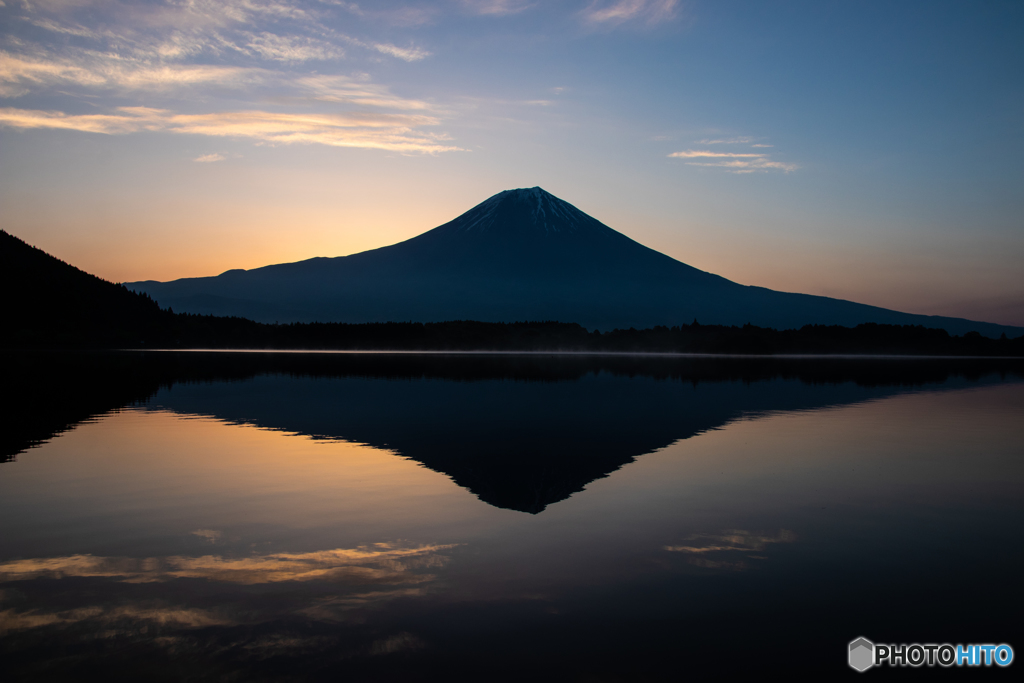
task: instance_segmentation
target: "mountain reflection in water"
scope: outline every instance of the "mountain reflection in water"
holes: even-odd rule
[[[844,647],[860,634],[878,642],[1017,642],[1024,560],[1024,377],[1019,363],[1002,361],[733,359],[501,356],[307,356],[299,354],[121,354],[11,354],[9,388],[20,400],[5,414],[0,467],[0,653],[7,680],[662,680],[771,670],[778,643],[797,644],[803,656],[779,666],[830,678],[847,670]]]
[[[874,360],[714,359],[593,356],[433,356],[249,354],[178,354],[161,356],[153,354],[85,354],[85,378],[80,356],[69,365],[55,367],[47,356],[33,358],[19,375],[27,389],[30,419],[12,419],[0,456],[9,458],[25,448],[67,428],[67,424],[40,427],[42,434],[18,435],[71,390],[89,392],[88,400],[68,400],[69,422],[87,420],[110,409],[140,401],[147,406],[325,439],[338,439],[390,450],[444,473],[491,505],[537,514],[640,456],[743,417],[775,411],[806,410],[888,396],[927,387],[948,389],[1022,375],[1024,363],[977,360]]]

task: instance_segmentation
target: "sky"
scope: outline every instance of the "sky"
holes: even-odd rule
[[[907,311],[1024,325],[1024,2],[747,2],[727,0],[465,0],[350,2],[339,0],[0,0],[0,228],[109,281],[170,280],[321,256],[340,256],[398,242],[440,225],[504,189],[540,186],[630,237],[682,261],[744,284],[837,297]]]

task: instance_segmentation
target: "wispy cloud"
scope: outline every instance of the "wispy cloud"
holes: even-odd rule
[[[293,87],[304,96],[321,102],[344,103],[365,107],[405,110],[429,110],[433,107],[425,101],[395,96],[388,88],[365,80],[339,75],[313,75],[296,78],[292,82]]]
[[[431,52],[415,47],[403,48],[387,43],[374,43],[373,48],[379,52],[410,62],[419,61],[427,57],[431,56]]]
[[[136,108],[120,108],[116,114],[67,115],[61,112],[6,108],[0,109],[0,126],[21,129],[32,129],[47,128],[106,134],[124,134],[149,130],[158,130],[162,128],[162,118],[169,113],[163,110],[138,107]]]
[[[422,4],[418,6],[409,5],[387,8],[369,7],[352,2],[347,2],[343,0],[319,0],[320,3],[341,8],[355,16],[391,26],[413,27],[426,25],[435,22],[442,11],[440,3]]]
[[[677,0],[614,0],[610,2],[594,0],[581,14],[584,21],[592,25],[608,25],[613,26],[633,21],[653,25],[672,19],[676,16],[679,4]]]
[[[303,62],[317,60],[324,61],[341,59],[345,54],[344,50],[330,42],[309,37],[280,35],[265,31],[257,34],[251,33],[247,35],[247,40],[238,47],[265,59],[286,62]]]
[[[425,101],[398,97],[384,86],[370,82],[367,78],[324,74],[296,76],[290,73],[255,67],[168,64],[154,66],[100,56],[95,60],[84,60],[79,63],[55,60],[47,61],[0,52],[0,97],[15,97],[23,93],[38,89],[75,86],[86,90],[112,92],[125,96],[144,93],[183,97],[206,88],[265,91],[273,90],[278,97],[290,95],[324,102],[347,103],[365,107],[376,107],[406,110],[431,108]]]
[[[89,2],[64,3],[38,0],[21,7],[20,20],[35,27],[34,39],[8,35],[0,54],[0,98],[13,99],[32,94],[80,100],[46,110],[9,107],[3,110],[0,125],[24,129],[60,129],[109,134],[149,131],[246,138],[263,143],[304,143],[428,153],[456,150],[445,134],[424,130],[441,124],[446,113],[426,102],[397,95],[363,74],[340,74],[335,66],[351,52],[366,51],[374,64],[384,55],[407,62],[421,61],[432,54],[423,47],[362,39],[338,33],[321,20],[326,6],[282,0],[178,0],[146,4]],[[117,98],[110,105],[135,102],[146,107],[95,106],[106,98]],[[364,11],[355,3],[340,3],[340,8],[353,14]],[[92,111],[82,112],[81,100],[89,101]],[[0,39],[9,32],[0,27]]]
[[[100,44],[91,48],[130,59],[173,59],[203,54],[215,57],[235,51],[259,59],[293,62],[342,59],[346,53],[339,45],[343,43],[408,60],[411,54],[420,60],[431,53],[419,48],[396,48],[392,50],[380,50],[377,46],[394,47],[387,43],[357,38],[337,32],[324,24],[321,12],[309,11],[291,3],[257,2],[249,0],[225,0],[218,2],[192,0],[185,2],[123,5],[117,14],[106,17],[101,28],[90,28],[72,18],[76,5],[55,5],[54,16],[38,16],[38,2],[28,6],[32,11],[22,16],[22,20],[49,31],[86,38]],[[86,3],[100,16],[116,3]],[[339,3],[347,9],[362,12],[354,3]],[[79,46],[68,50],[74,53],[82,52]]]
[[[462,4],[471,12],[479,15],[490,16],[504,16],[519,13],[537,4],[528,0],[462,0]]]
[[[706,151],[700,151],[688,150],[669,154],[669,158],[699,158],[703,157],[714,158],[758,157],[764,157],[765,155],[761,153],[733,153]]]
[[[47,18],[39,18],[31,16],[27,16],[22,19],[32,25],[45,30],[62,34],[93,39],[99,39],[104,37],[104,32],[93,30],[79,24],[62,24]]]
[[[202,155],[192,160],[201,163],[211,163],[225,160],[226,157],[218,153],[214,153],[210,154]],[[197,535],[203,535],[198,531],[193,533]]]
[[[770,144],[760,143],[753,142],[756,138],[748,136],[739,137],[697,140],[695,144],[706,145],[748,145],[752,148],[773,148],[774,146]]]
[[[420,60],[430,55],[429,51],[416,46],[402,47],[386,42],[360,39],[337,32],[319,22],[319,15],[289,3],[262,3],[249,0],[216,2],[193,0],[189,2],[118,6],[120,13],[110,14],[113,3],[85,3],[99,18],[92,21],[98,28],[91,28],[73,19],[77,5],[54,4],[53,16],[43,16],[38,13],[51,5],[33,2],[19,19],[48,31],[79,37],[87,40],[52,44],[28,41],[21,37],[8,41],[8,55],[32,62],[80,65],[84,68],[103,71],[153,68],[158,65],[167,66],[200,55],[222,59],[234,53],[269,62],[338,61],[346,56],[343,44],[409,61]]]
[[[267,84],[276,79],[273,72],[264,69],[229,66],[174,64],[155,64],[130,60],[114,55],[93,53],[82,55],[82,59],[43,59],[30,55],[14,55],[0,50],[0,97],[13,97],[55,86],[77,86],[88,89],[135,91],[167,91],[184,87],[215,85],[221,87],[241,88]]]
[[[319,144],[328,146],[378,149],[408,153],[434,153],[461,150],[447,143],[447,136],[419,131],[420,127],[437,125],[438,119],[425,115],[355,112],[340,114],[301,114],[260,111],[241,111],[200,114],[179,114],[167,110],[139,107],[121,107],[111,114],[70,115],[59,111],[45,111],[8,108],[0,109],[0,126],[21,129],[60,129],[113,135],[148,131],[248,139],[271,144]]]
[[[753,142],[754,138],[745,136],[743,137],[739,137],[715,139],[706,139],[697,141],[696,144],[710,145],[727,144],[725,145],[740,144],[749,144]]]
[[[797,170],[799,166],[793,163],[773,161],[766,152],[722,152],[707,150],[686,150],[668,154],[669,158],[689,159],[686,164],[696,166],[721,168],[729,172],[740,174],[770,171],[782,171],[786,173]]]

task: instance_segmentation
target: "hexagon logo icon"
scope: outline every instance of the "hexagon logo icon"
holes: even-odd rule
[[[873,665],[874,653],[874,644],[863,637],[860,637],[849,643],[848,662],[851,667],[860,672],[865,671]]]

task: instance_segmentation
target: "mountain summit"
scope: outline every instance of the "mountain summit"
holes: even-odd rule
[[[516,306],[518,319],[537,319],[537,315],[558,300],[571,305],[587,293],[581,287],[593,288],[612,300],[618,298],[614,288],[650,279],[655,273],[674,281],[680,277],[712,286],[733,284],[721,278],[695,269],[640,244],[539,187],[504,191],[491,197],[450,222],[399,244],[344,258],[354,265],[370,254],[408,267],[406,276],[437,287],[457,274],[468,279],[463,282],[498,296],[485,305],[501,305],[502,299],[531,291],[549,303],[532,314],[530,309]],[[484,308],[478,314],[494,319]]]
[[[579,238],[607,238],[618,233],[573,206],[538,187],[524,189],[506,190],[491,197],[447,224],[427,233],[471,235],[506,235],[521,238],[528,234],[547,237],[572,236]]]
[[[357,322],[474,320],[498,322],[552,320],[579,323],[591,329],[668,326],[692,322],[793,328],[809,324],[856,325],[862,323],[914,324],[943,328],[957,335],[974,329],[986,335],[1015,334],[1015,328],[951,318],[915,315],[824,297],[777,292],[765,288],[745,286],[697,269],[640,244],[538,187],[500,192],[447,223],[401,243],[344,257],[314,259],[247,270],[232,270],[215,277],[129,283],[131,287],[180,312],[241,316],[264,322]]]

